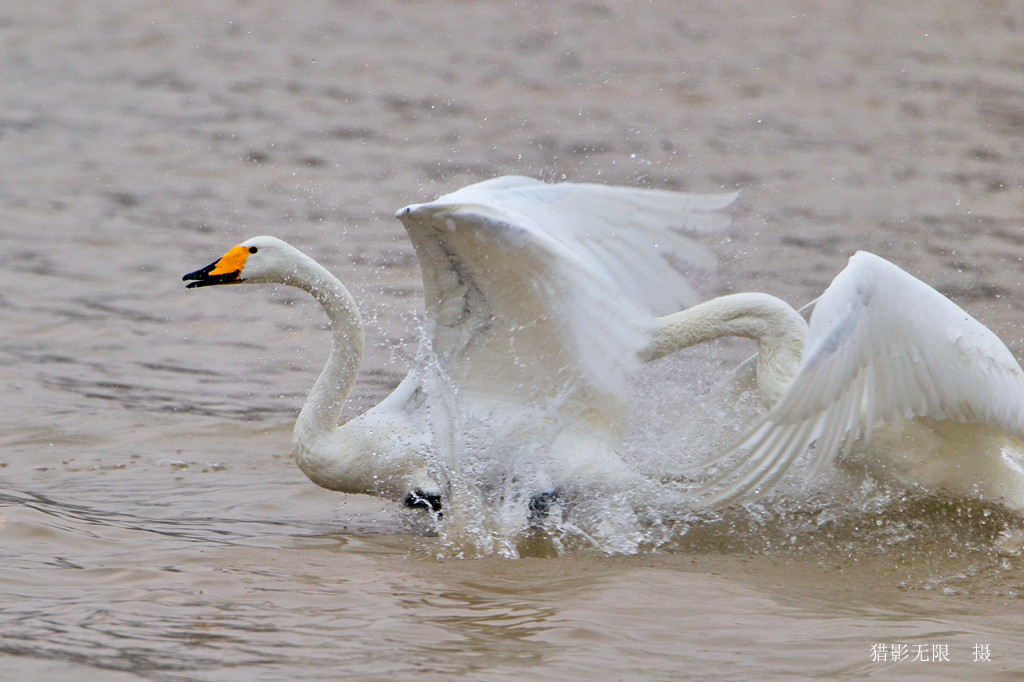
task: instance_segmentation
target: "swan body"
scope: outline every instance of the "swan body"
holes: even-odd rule
[[[869,468],[908,485],[999,501],[1016,510],[1024,510],[1024,372],[1010,351],[991,331],[934,289],[878,256],[859,251],[816,302],[807,330],[800,328],[799,315],[780,312],[781,301],[770,302],[745,296],[755,319],[762,310],[762,325],[746,324],[761,348],[777,349],[759,359],[759,374],[770,377],[763,388],[772,405],[730,454],[743,456],[739,466],[705,486],[702,504],[724,506],[745,496],[763,494],[788,471],[810,447],[811,476],[845,452],[853,451]],[[672,352],[689,339],[682,329],[710,326],[706,318],[718,319],[717,335],[738,334],[725,319],[731,307],[717,300],[681,313],[680,317],[699,315],[704,322],[672,325],[673,316],[664,319],[654,353]],[[713,334],[690,333],[698,342]]]
[[[397,213],[413,244],[423,276],[426,315],[415,367],[387,399],[342,425],[341,409],[359,371],[363,340],[361,319],[351,295],[324,267],[277,237],[254,237],[234,247],[209,266],[183,276],[191,287],[244,283],[279,283],[305,289],[322,305],[331,323],[333,342],[330,355],[296,421],[292,448],[299,467],[313,482],[328,489],[408,500],[439,498],[448,492],[446,477],[457,466],[485,472],[498,481],[519,475],[533,479],[538,492],[627,484],[636,476],[615,453],[625,427],[629,371],[639,364],[659,312],[694,302],[691,288],[669,260],[703,266],[713,261],[708,253],[674,228],[700,233],[726,228],[729,218],[715,212],[731,203],[736,195],[702,195],[577,183],[550,184],[523,177],[502,177],[467,187],[428,203],[408,206]]]
[[[190,287],[240,283],[277,283],[298,287],[310,293],[323,307],[331,323],[333,344],[328,361],[315,383],[297,419],[293,435],[293,453],[301,470],[316,484],[329,489],[347,492],[374,492],[388,497],[399,498],[420,486],[432,489],[424,470],[422,435],[413,428],[408,416],[414,393],[406,381],[377,406],[347,423],[344,429],[338,428],[345,398],[355,383],[363,351],[363,332],[361,318],[354,300],[346,288],[325,268],[286,242],[273,237],[256,237],[234,247],[209,267],[184,275]]]

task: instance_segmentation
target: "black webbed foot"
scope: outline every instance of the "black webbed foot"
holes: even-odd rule
[[[558,501],[558,495],[556,491],[548,491],[550,492],[540,493],[531,496],[528,503],[528,507],[530,514],[530,519],[535,521],[545,518],[551,509]]]
[[[429,492],[425,492],[419,489],[410,492],[404,497],[403,502],[404,506],[414,509],[424,509],[440,515],[442,509],[441,496],[439,493]]]

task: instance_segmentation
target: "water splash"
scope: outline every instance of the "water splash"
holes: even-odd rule
[[[549,557],[585,552],[619,555],[646,553],[725,553],[781,555],[800,553],[838,565],[867,556],[886,557],[910,565],[929,565],[929,556],[937,553],[967,575],[987,571],[1020,570],[1024,542],[1024,519],[997,504],[916,491],[876,478],[856,467],[838,467],[813,482],[801,478],[797,469],[764,499],[714,512],[693,507],[693,490],[701,481],[690,476],[708,456],[730,446],[765,409],[749,385],[753,375],[745,370],[716,383],[701,373],[683,379],[682,390],[666,391],[663,382],[653,381],[623,453],[629,463],[646,475],[646,481],[598,494],[560,494],[540,510],[535,503],[537,492],[547,490],[542,464],[551,438],[542,428],[530,437],[502,432],[478,416],[460,410],[459,397],[436,363],[426,363],[423,379],[437,440],[436,466],[450,494],[430,549],[442,557]],[[659,370],[660,380],[680,381],[673,371]],[[917,584],[955,574],[937,576],[924,571]]]

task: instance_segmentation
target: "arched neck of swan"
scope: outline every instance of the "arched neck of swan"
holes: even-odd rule
[[[807,323],[788,303],[769,295],[757,293],[745,293],[720,297],[659,319],[651,341],[640,355],[642,360],[651,361],[685,348],[726,336],[738,336],[756,340],[758,347],[758,388],[769,402],[776,401],[795,375],[800,362],[807,333]]]
[[[363,354],[363,329],[361,319],[354,299],[341,282],[322,266],[308,257],[304,257],[290,274],[284,278],[284,283],[306,290],[322,305],[330,321],[332,333],[332,347],[327,362],[312,388],[296,422],[294,433],[294,441],[297,449],[308,450],[311,444],[320,437],[338,431],[342,407],[357,377]]]

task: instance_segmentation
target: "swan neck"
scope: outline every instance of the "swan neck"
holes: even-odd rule
[[[332,334],[332,346],[328,360],[312,388],[296,422],[294,437],[297,448],[307,450],[314,440],[338,430],[343,405],[355,382],[361,364],[363,351],[363,327],[356,303],[342,283],[321,265],[308,258],[296,269],[285,283],[307,290],[321,305],[329,318]]]
[[[757,292],[719,297],[677,313],[659,318],[650,343],[641,353],[641,360],[650,361],[689,347],[727,336],[737,336],[753,339],[758,344],[758,388],[771,403],[776,400],[795,375],[800,363],[807,332],[807,323],[790,305],[775,297]]]

